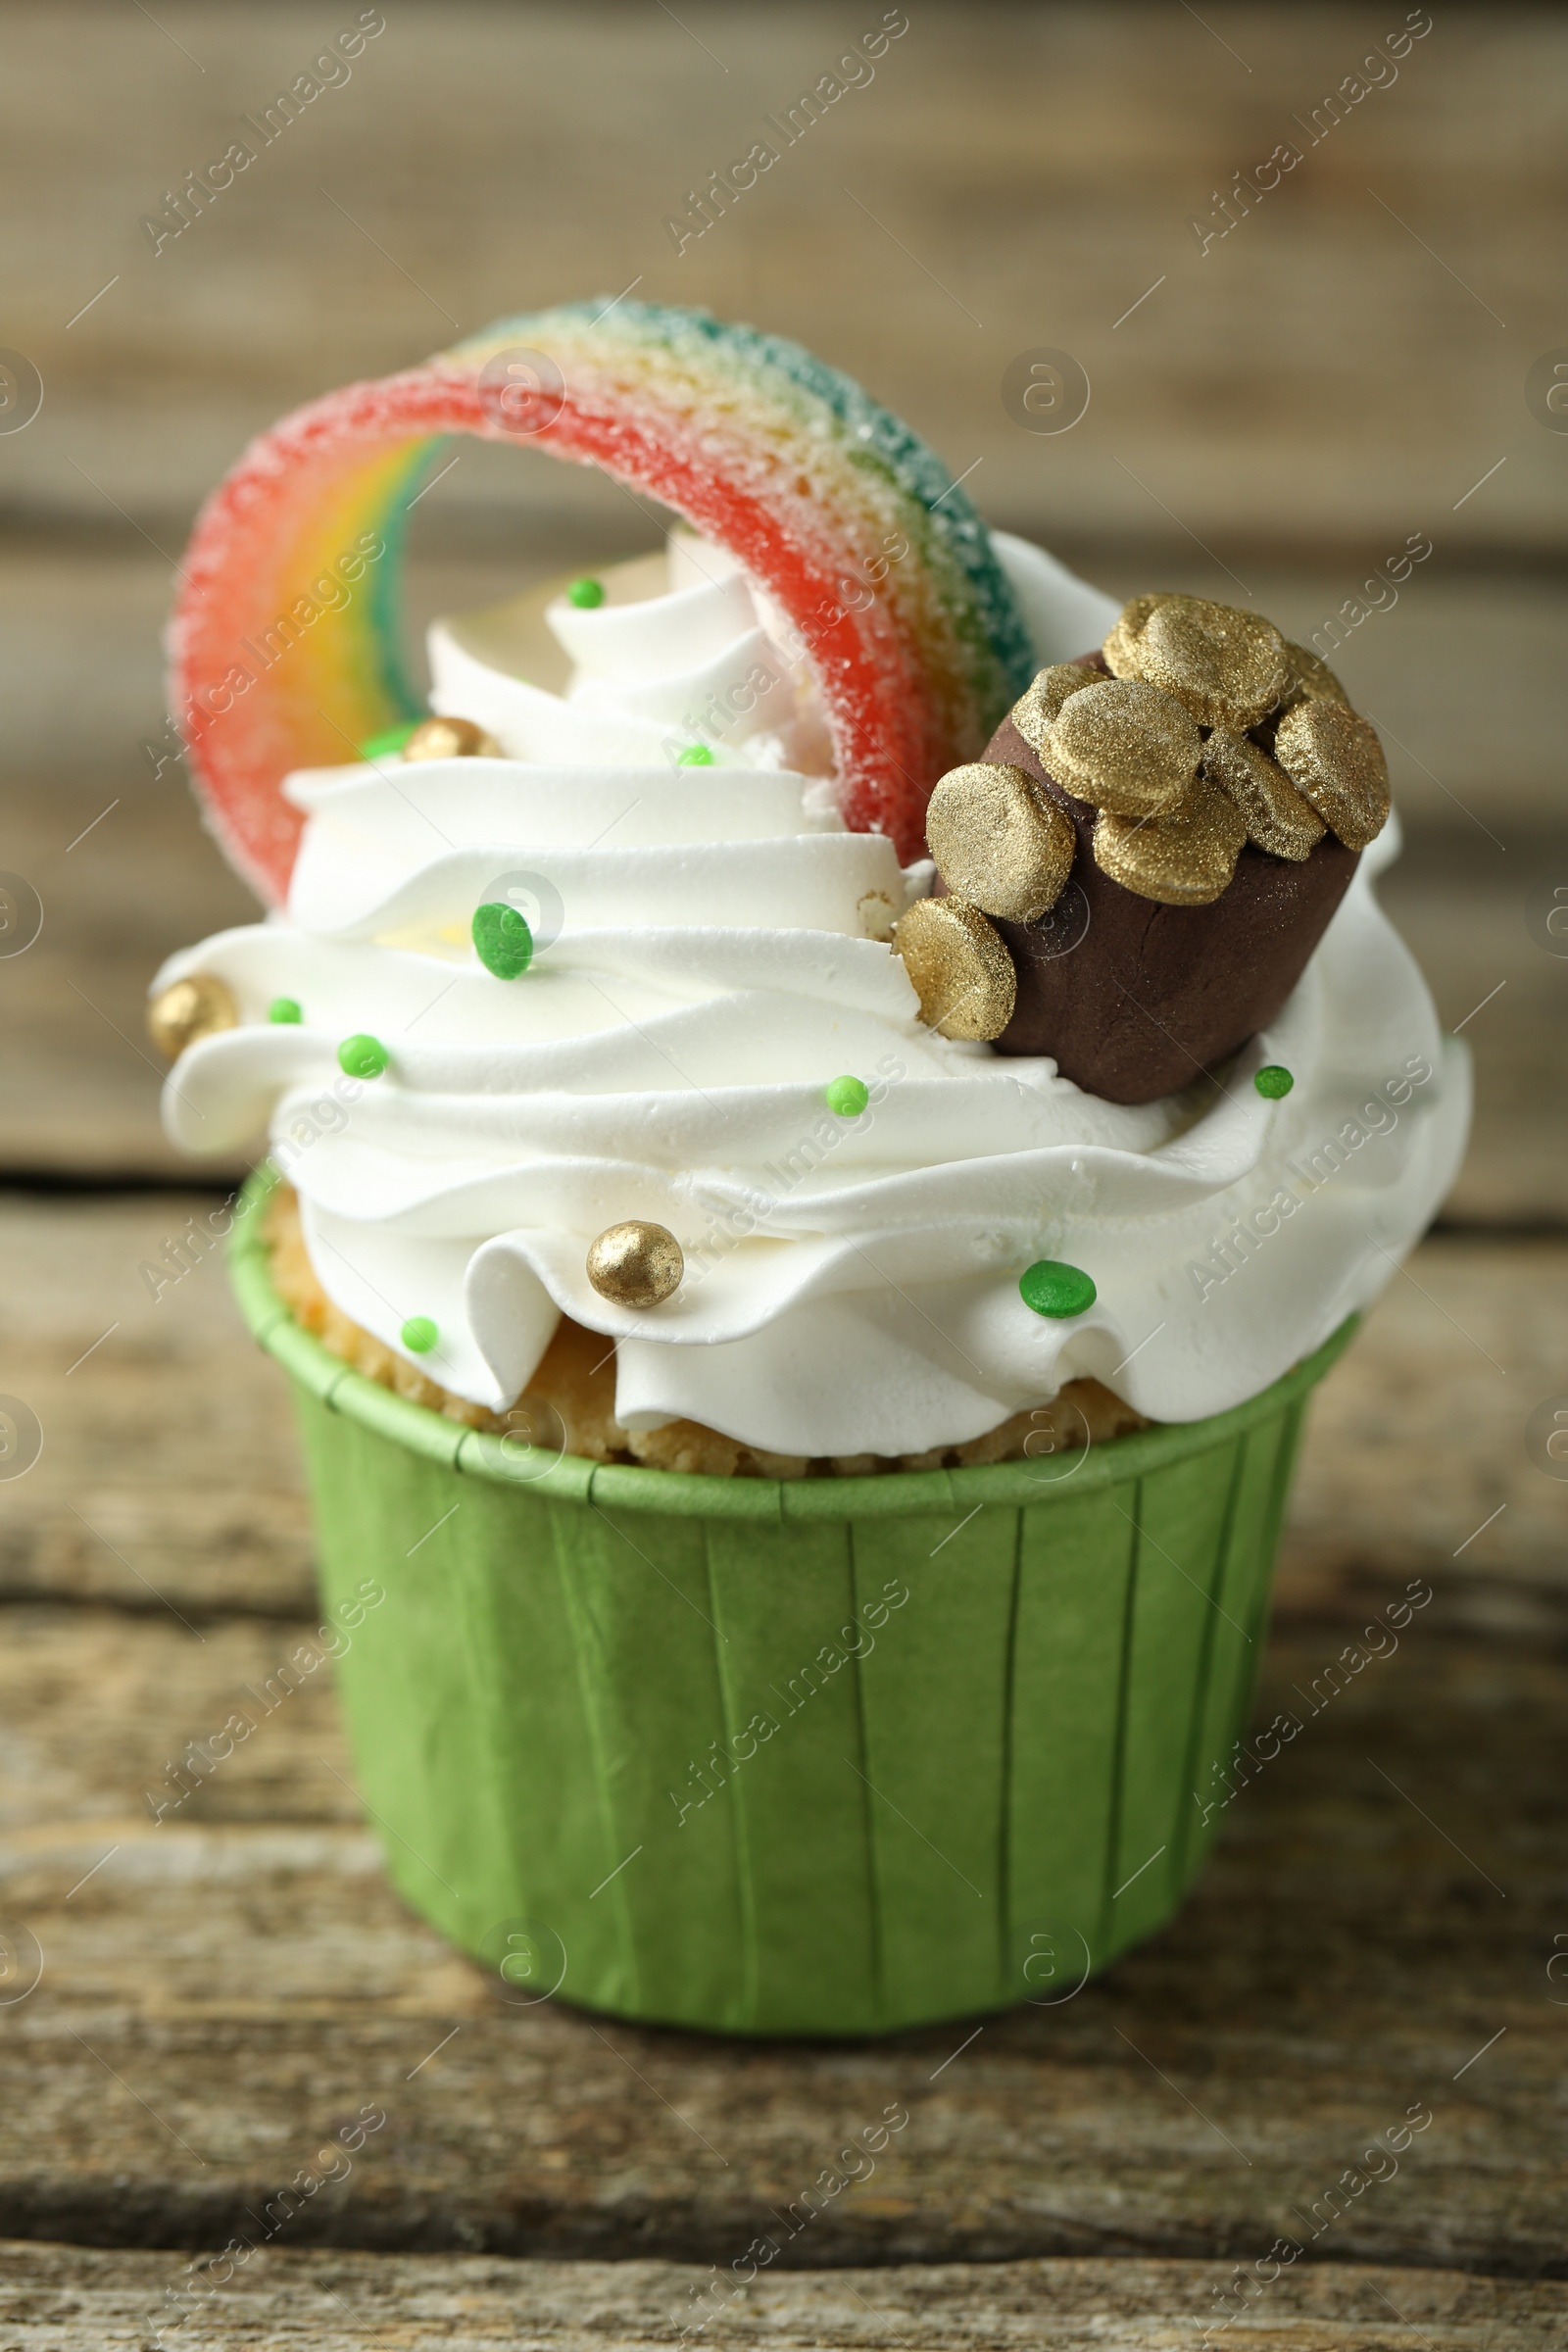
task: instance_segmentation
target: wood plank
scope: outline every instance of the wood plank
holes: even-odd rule
[[[45,413],[7,448],[0,501],[0,672],[20,791],[5,853],[45,897],[44,939],[0,969],[1,1166],[170,1179],[139,999],[160,955],[249,910],[143,743],[162,728],[156,632],[193,506],[254,429],[331,383],[397,366],[497,311],[602,284],[764,318],[858,373],[942,448],[994,518],[1048,540],[1108,584],[1250,595],[1304,636],[1412,529],[1436,545],[1397,607],[1356,630],[1339,666],[1389,734],[1413,846],[1387,898],[1477,1054],[1481,1122],[1451,1215],[1521,1230],[1511,1244],[1449,1234],[1417,1253],[1318,1402],[1301,1469],[1261,1708],[1302,1712],[1300,1738],[1214,1818],[1219,1849],[1184,1917],[1068,2005],[870,2047],[755,2050],[510,2006],[392,1897],[352,1794],[325,1666],[313,1671],[185,1806],[154,1823],[143,1791],[275,1671],[313,1622],[309,1532],[282,1383],[247,1347],[211,1262],[154,1301],[137,1271],[207,1199],[0,1200],[0,1364],[44,1419],[44,1458],[0,1503],[0,1908],[41,1943],[43,1981],[0,2012],[0,2337],[32,2348],[142,2342],[188,2247],[240,2230],[368,2104],[388,2123],[179,2336],[189,2343],[664,2342],[692,2321],[694,2290],[798,2201],[850,2131],[896,2099],[910,2116],[884,2159],[701,2331],[715,2344],[1191,2344],[1229,2280],[1289,2230],[1307,2246],[1246,2325],[1290,2352],[1558,2341],[1568,2286],[1443,2268],[1563,2274],[1559,2016],[1546,1966],[1561,1920],[1564,1497],[1524,1449],[1529,1410],[1558,1389],[1567,1249],[1524,1237],[1564,1217],[1563,968],[1530,938],[1525,890],[1554,872],[1564,698],[1557,450],[1517,394],[1528,363],[1561,337],[1545,232],[1568,102],[1567,28],[1545,11],[1459,7],[1268,197],[1201,255],[1190,220],[1358,61],[1368,33],[1354,11],[970,8],[928,14],[717,228],[675,256],[662,215],[839,53],[845,25],[825,9],[614,20],[410,7],[213,212],[155,260],[138,217],[299,68],[320,33],[287,11],[131,13],[89,0],[68,62],[49,11],[13,12],[0,152],[23,217],[10,331],[44,369]],[[539,459],[472,451],[420,511],[415,613],[646,541],[617,492]],[[1023,433],[999,393],[1007,362],[1041,341],[1070,345],[1095,383],[1090,414],[1062,439]],[[1435,2116],[1399,2165],[1311,2238],[1330,2186],[1415,2099]],[[1436,1590],[1398,1645],[1325,1698],[1345,1643],[1411,1577]],[[594,92],[593,204],[561,203],[587,169],[577,117]],[[94,203],[77,201],[83,132],[94,153]]]
[[[1295,1705],[1303,1732],[1231,1807],[1208,1874],[1177,1925],[1067,2003],[858,2045],[738,2045],[589,2019],[561,2003],[512,2008],[388,1893],[363,1832],[338,1823],[346,1767],[316,1690],[283,1703],[179,1815],[152,1824],[140,1788],[186,1738],[216,1731],[268,1661],[253,1639],[198,1646],[175,1627],[30,1611],[5,1647],[8,1782],[0,1866],[5,1910],[43,1949],[42,1982],[4,2014],[0,2073],[9,2131],[0,2159],[0,2230],[103,2244],[220,2244],[367,2107],[387,2117],[350,2170],[288,2222],[289,2241],[378,2249],[725,2260],[769,2231],[786,2261],[811,2266],[1070,2254],[1257,2258],[1283,2231],[1320,2257],[1558,2274],[1564,2130],[1555,2089],[1562,2027],[1546,1966],[1559,1914],[1564,1667],[1537,1639],[1484,1643],[1446,1624],[1441,1596],[1392,1654],[1306,1715],[1345,1631],[1275,1643],[1261,1706]],[[909,2119],[869,2176],[808,2223],[800,2200],[850,2138],[889,2113]],[[1431,2125],[1355,2201],[1326,2193],[1412,2111]]]
[[[1227,8],[1222,26],[1156,5],[1028,12],[984,1],[926,14],[824,118],[793,140],[766,125],[842,54],[845,24],[822,7],[707,17],[700,40],[660,11],[617,16],[610,45],[592,18],[558,7],[514,15],[412,6],[180,235],[154,254],[142,217],[299,72],[318,34],[296,16],[257,8],[182,15],[178,36],[202,72],[134,10],[88,9],[87,70],[66,74],[53,12],[17,13],[0,146],[30,225],[17,253],[11,331],[45,373],[45,411],[8,457],[9,498],[25,506],[107,515],[112,498],[151,527],[182,518],[252,431],[330,385],[405,364],[507,310],[598,288],[704,304],[797,335],[867,380],[963,466],[982,457],[991,511],[1035,514],[1058,529],[1148,528],[1168,511],[1202,539],[1254,529],[1259,514],[1307,540],[1326,532],[1380,554],[1426,521],[1451,543],[1557,544],[1557,448],[1518,396],[1525,368],[1561,339],[1547,224],[1568,98],[1562,23],[1527,7],[1455,8],[1331,128],[1314,129],[1310,111],[1356,70],[1373,36],[1355,11]],[[1002,406],[1001,377],[1013,356],[1045,344],[1068,346],[1096,387],[1088,416],[1061,439],[1025,433]],[[756,187],[679,253],[664,223],[692,186],[764,135],[783,152]],[[1224,225],[1214,198],[1285,140],[1303,160],[1204,249],[1193,220]],[[96,203],[74,201],[83,136],[94,152]],[[1503,456],[1508,464],[1464,505],[1463,494]]]
[[[1512,1244],[1443,1233],[1417,1250],[1374,1307],[1354,1347],[1314,1397],[1286,1540],[1285,1580],[1360,1572],[1447,1576],[1459,1567],[1481,1579],[1503,1565],[1524,1584],[1556,1585],[1563,1571],[1566,1489],[1540,1469],[1525,1448],[1525,1426],[1537,1405],[1564,1386],[1560,1338],[1568,1275],[1568,1252],[1560,1244]]]
[[[8,1103],[2,1165],[103,1182],[157,1176],[167,1181],[235,1181],[243,1170],[231,1155],[203,1168],[173,1151],[163,1136],[157,1107],[167,1066],[146,1036],[146,991],[157,966],[172,949],[227,926],[257,920],[256,902],[222,864],[176,771],[154,786],[123,776],[91,786],[56,784],[13,796],[8,857],[42,904],[43,927],[30,947],[0,962],[0,1066]]]
[[[0,1592],[87,1594],[164,1613],[229,1610],[306,1616],[314,1605],[309,1530],[286,1385],[248,1341],[231,1299],[217,1242],[187,1251],[190,1270],[153,1295],[143,1265],[158,1283],[169,1247],[206,1228],[220,1197],[151,1193],[122,1199],[36,1198],[0,1193],[0,1239],[9,1278],[0,1313],[10,1393],[22,1396],[43,1423],[43,1451],[34,1469],[0,1490]]]
[[[1112,2343],[1122,2352],[1176,2352],[1211,2317],[1214,2293],[1232,2277],[1231,2265],[1087,2260],[842,2271],[824,2275],[763,2275],[720,2308],[706,2268],[637,2260],[610,2264],[308,2252],[264,2247],[218,2284],[221,2267],[193,2275],[174,2254],[16,2243],[0,2245],[0,2318],[15,2352],[91,2352],[147,2341],[147,2314],[167,2311],[166,2290],[197,2294],[175,2340],[192,2347],[245,2344],[248,2352],[369,2352],[460,2342],[466,2352],[551,2346],[566,2352],[671,2342],[707,2286],[716,2312],[698,2340],[716,2347],[766,2344],[787,2352],[900,2346],[926,2352],[1005,2352],[1018,2345],[1066,2352]],[[1282,2352],[1403,2352],[1413,2335],[1437,2352],[1489,2352],[1502,2342],[1523,2352],[1560,2340],[1568,2287],[1470,2278],[1459,2273],[1323,2264],[1281,2274],[1247,2338]]]
[[[726,2260],[789,2210],[852,2132],[895,2105],[909,2116],[873,2177],[829,2206],[785,2257],[812,2265],[1064,2255],[1256,2256],[1290,2230],[1317,2257],[1553,2274],[1559,2267],[1563,2128],[1555,2089],[1561,2027],[1547,1967],[1559,1922],[1565,1661],[1560,1488],[1523,1464],[1544,1500],[1533,1523],[1526,1493],[1442,1575],[1428,1571],[1461,1545],[1418,1482],[1462,1452],[1480,1484],[1520,1409],[1489,1422],[1471,1393],[1444,1445],[1410,1368],[1465,1348],[1442,1307],[1511,1348],[1509,1388],[1558,1327],[1540,1271],[1563,1252],[1445,1241],[1425,1252],[1401,1340],[1380,1360],[1377,1320],[1323,1401],[1342,1399],[1307,1495],[1321,1515],[1268,1657],[1259,1720],[1291,1708],[1301,1732],[1212,1818],[1220,1845],[1175,1927],[1065,2004],[858,2046],[739,2045],[591,2021],[561,2003],[514,2008],[391,1895],[356,1808],[323,1666],[301,1666],[300,1626],[234,1610],[250,1589],[277,1610],[286,1587],[243,1556],[225,1592],[188,1567],[180,1615],[148,1600],[131,1568],[168,1587],[179,1570],[90,1502],[114,1533],[140,1614],[83,1599],[15,1601],[0,1620],[0,1909],[45,1956],[37,1988],[0,2011],[0,2230],[103,2243],[219,2244],[368,2102],[389,2118],[348,2180],[302,2210],[290,2239],[384,2249]],[[172,1530],[191,1460],[163,1448],[158,1415],[180,1392],[149,1351],[115,1364],[116,1336],[71,1378],[100,1382],[44,1413],[51,1452],[6,1494],[8,1515],[54,1460],[102,1448],[117,1391],[135,1395],[141,1497],[162,1488]],[[1327,2189],[1418,2101],[1435,2119],[1388,2178],[1335,2218]],[[153,1818],[173,1764],[240,1710],[255,1726],[184,1802]],[[60,1218],[55,1262],[125,1252],[126,1223],[79,1202]],[[215,1267],[162,1302],[174,1335],[220,1316]],[[1410,1572],[1436,1589],[1397,1640],[1363,1634]],[[238,1509],[265,1503],[260,1441],[249,1456],[211,1446]],[[236,1379],[223,1410],[240,1433],[252,1390]]]
[[[140,1048],[140,993],[162,953],[249,910],[172,792],[144,789],[164,727],[158,633],[193,510],[251,432],[330,384],[402,363],[498,307],[600,282],[765,318],[856,370],[944,448],[993,519],[1033,532],[1128,593],[1152,580],[1254,600],[1308,636],[1410,532],[1429,531],[1435,552],[1345,646],[1346,678],[1389,733],[1399,799],[1419,832],[1441,819],[1453,838],[1393,883],[1452,1020],[1507,983],[1480,1028],[1482,1120],[1453,1213],[1527,1223],[1563,1214],[1562,963],[1535,950],[1520,914],[1528,882],[1549,879],[1567,693],[1555,437],[1498,390],[1557,335],[1542,230],[1565,108],[1564,26],[1528,8],[1459,8],[1330,131],[1310,112],[1365,45],[1353,12],[1231,8],[1223,36],[1186,10],[1059,8],[1034,20],[987,0],[925,18],[710,232],[677,255],[662,223],[692,178],[818,74],[842,28],[818,9],[726,20],[724,71],[665,16],[619,23],[608,72],[598,27],[559,7],[491,23],[416,4],[185,232],[155,256],[140,221],[180,157],[202,153],[299,69],[289,21],[260,9],[228,11],[179,46],[143,16],[91,8],[91,71],[60,76],[54,14],[17,11],[0,152],[32,226],[19,251],[14,332],[44,371],[45,408],[7,447],[0,502],[0,678],[22,788],[6,856],[45,898],[43,940],[0,968],[0,1073],[22,1104],[0,1141],[0,1166],[172,1175]],[[416,513],[411,617],[649,541],[650,517],[612,484],[531,452],[471,447]],[[1097,389],[1070,436],[1024,433],[1001,400],[1003,370],[1044,334],[1076,350]],[[1204,252],[1191,220],[1280,136],[1302,144],[1301,166]],[[592,86],[603,135],[593,206],[561,207],[563,93]],[[86,119],[104,203],[82,210],[71,174]],[[444,206],[432,217],[409,153],[439,154]],[[64,287],[103,297],[68,327]],[[1039,88],[1052,90],[1053,139],[1038,138]],[[321,191],[352,179],[351,219]],[[506,75],[506,108],[474,101]]]

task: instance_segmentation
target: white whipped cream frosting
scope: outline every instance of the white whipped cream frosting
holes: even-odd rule
[[[885,838],[846,832],[835,810],[821,711],[781,621],[720,552],[679,537],[662,584],[640,564],[593,611],[557,600],[541,615],[570,670],[559,693],[515,674],[531,659],[527,600],[432,630],[433,708],[484,723],[506,756],[301,771],[284,788],[308,819],[285,913],[172,956],[153,986],[208,971],[233,991],[241,1026],[198,1040],[170,1072],[163,1112],[171,1138],[190,1152],[232,1153],[265,1131],[301,1199],[306,1244],[323,1289],[351,1318],[456,1394],[500,1411],[526,1388],[563,1312],[615,1342],[617,1416],[633,1429],[686,1416],[766,1449],[806,1455],[910,1452],[973,1439],[1076,1376],[1094,1375],[1156,1420],[1193,1420],[1254,1396],[1377,1294],[1435,1212],[1456,1170],[1468,1125],[1468,1065],[1374,896],[1374,875],[1396,852],[1394,825],[1367,855],[1287,1007],[1217,1085],[1133,1108],[1085,1095],[1044,1058],[1004,1057],[926,1029],[888,931],[931,868],[903,870]],[[995,534],[1045,664],[1102,638],[1118,608],[1024,542]],[[644,1313],[612,1306],[589,1286],[584,1263],[595,1235],[627,1217],[659,1221],[681,1241],[688,1272],[671,1299]],[[473,907],[508,895],[531,922],[537,955],[519,979],[493,977],[470,944]],[[1019,1272],[1042,1257],[1083,1268],[1099,1296],[1079,1318],[1042,1319],[1019,1298]],[[343,1076],[337,1047],[360,1031],[384,1043],[390,1066],[370,1082]],[[823,1090],[845,1074],[871,1090],[859,1116],[836,1116]],[[1266,1102],[1250,1081],[1265,1062],[1295,1074],[1289,1098]],[[400,1336],[412,1316],[436,1323],[435,1348],[415,1356]],[[679,747],[710,742],[712,765],[675,765]],[[280,996],[304,1008],[299,1026],[269,1021]]]

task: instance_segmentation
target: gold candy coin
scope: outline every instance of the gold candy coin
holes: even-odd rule
[[[1176,596],[1164,599],[1150,615],[1136,643],[1138,676],[1176,697],[1200,724],[1242,731],[1259,722],[1286,695],[1295,678],[1282,634],[1261,616],[1196,597]]]
[[[1291,700],[1327,700],[1349,706],[1349,698],[1332,669],[1310,650],[1286,639],[1284,646],[1294,673],[1294,693]]]
[[[403,745],[403,757],[407,760],[428,760],[466,757],[501,757],[501,747],[487,731],[468,719],[435,715],[420,722]]]
[[[1030,749],[1050,767],[1049,745],[1050,730],[1068,696],[1104,679],[1102,672],[1076,662],[1053,664],[1040,671],[1008,714],[1013,725]]]
[[[201,1036],[234,1028],[239,1022],[234,996],[223,981],[211,974],[199,973],[177,980],[149,1000],[146,1018],[149,1037],[160,1052],[172,1062]]]
[[[644,1310],[663,1302],[679,1288],[684,1272],[683,1252],[673,1234],[658,1223],[630,1219],[604,1230],[591,1245],[586,1259],[586,1276],[596,1293],[615,1305]]]
[[[1325,831],[1322,819],[1273,760],[1251,739],[1216,727],[1204,742],[1202,773],[1230,797],[1244,817],[1250,839],[1274,857],[1298,862],[1306,858]]]
[[[1115,814],[1135,818],[1155,815],[1178,802],[1198,769],[1202,743],[1196,723],[1178,700],[1147,683],[1123,679],[1103,679],[1068,699],[1051,732],[1051,772],[1070,793]]]
[[[1034,920],[1054,905],[1066,883],[1076,850],[1076,832],[1063,810],[1041,791],[1025,769],[1009,763],[979,761],[952,769],[937,785],[926,812],[926,840],[948,888],[989,914],[1021,922]]]
[[[1000,1035],[1011,1018],[1016,999],[1016,974],[1008,951],[980,908],[957,897],[917,901],[904,913],[895,932],[894,949],[903,960],[919,1001],[921,1019],[948,1038],[989,1041]]]
[[[1174,592],[1157,592],[1134,597],[1126,604],[1103,643],[1102,654],[1113,676],[1135,678],[1142,674],[1138,664],[1137,649],[1138,641],[1152,612],[1160,605],[1168,601]]]
[[[1386,763],[1380,740],[1369,722],[1348,707],[1328,699],[1298,703],[1281,718],[1275,740],[1275,757],[1303,796],[1348,849],[1362,851],[1381,831],[1391,808]]]
[[[1199,776],[1174,810],[1139,823],[1107,812],[1098,818],[1094,838],[1095,859],[1110,878],[1141,897],[1175,906],[1204,906],[1219,898],[1232,879],[1238,856],[1247,838],[1247,824],[1238,808],[1217,786]]]

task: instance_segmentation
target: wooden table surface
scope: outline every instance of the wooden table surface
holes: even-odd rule
[[[1568,1648],[1560,1493],[1519,1444],[1520,1413],[1551,1381],[1568,1283],[1568,1241],[1447,1233],[1419,1250],[1323,1394],[1307,1444],[1259,1705],[1320,1700],[1299,1740],[1231,1807],[1217,1856],[1176,1926],[1065,2005],[844,2047],[748,2046],[594,2021],[558,2003],[517,2011],[391,1896],[355,1800],[330,1689],[307,1683],[178,1814],[155,1823],[144,1792],[278,1664],[311,1621],[310,1539],[282,1381],[243,1337],[219,1264],[201,1265],[155,1304],[135,1269],[198,1199],[150,1190],[132,1197],[13,1195],[5,1206],[4,1361],[45,1427],[44,1454],[8,1495],[0,1663],[0,1904],[42,1975],[0,2018],[0,2235],[58,2242],[47,2258],[11,2248],[0,2311],[19,2343],[134,2342],[133,2305],[179,2280],[175,2250],[221,2247],[354,2117],[385,2115],[363,2150],[185,2340],[348,2343],[370,2311],[383,2342],[434,2342],[459,2307],[474,2331],[658,2337],[715,2265],[733,2263],[858,2121],[901,2099],[911,2123],[877,2174],[824,2214],[794,2263],[842,2277],[760,2280],[707,2328],[713,2341],[1063,2342],[1111,2325],[1138,2345],[1186,2334],[1227,2278],[1290,2233],[1312,2259],[1268,2295],[1269,2342],[1533,2342],[1568,2323],[1561,2220],[1568,2166],[1559,2085],[1568,2028],[1561,1859]],[[1392,2176],[1336,2216],[1325,2192],[1412,2106],[1433,2119]],[[1409,1590],[1432,1595],[1387,1656],[1361,1636]],[[15,2331],[75,2299],[77,2332]],[[1367,1661],[1337,1690],[1324,1671],[1350,1643]]]
[[[0,1383],[43,1423],[37,1467],[0,1486],[0,2347],[230,2346],[778,2344],[784,2346],[1224,2345],[1225,2297],[1288,2235],[1305,2254],[1262,2283],[1231,2341],[1297,2352],[1548,2346],[1568,2340],[1566,1486],[1526,1438],[1532,1412],[1568,1389],[1568,962],[1543,924],[1564,855],[1563,440],[1524,387],[1562,335],[1557,246],[1568,31],[1548,11],[1450,8],[1315,141],[1311,115],[1403,10],[930,5],[746,203],[677,257],[663,220],[873,23],[823,8],[407,6],[212,211],[154,256],[141,218],[316,55],[333,24],[299,5],[23,5],[7,10],[0,152],[18,236],[6,335],[42,372],[43,412],[0,443],[0,664],[9,770],[0,864],[38,892],[42,934],[0,965]],[[1316,1403],[1286,1539],[1259,1707],[1310,1689],[1412,1584],[1433,1597],[1230,1808],[1214,1860],[1175,1925],[1066,2004],[868,2044],[749,2047],[504,2004],[386,1888],[325,1682],[304,1686],[179,1813],[155,1823],[144,1793],[314,1622],[311,1534],[282,1378],[246,1341],[216,1262],[152,1301],[136,1270],[239,1172],[179,1163],[162,1139],[140,1000],[164,953],[254,911],[202,832],[166,737],[157,639],[194,507],[253,430],[334,382],[398,367],[500,313],[630,283],[791,332],[862,377],[940,446],[994,521],[1040,536],[1116,592],[1171,584],[1254,604],[1305,638],[1414,530],[1435,550],[1397,602],[1355,626],[1338,665],[1388,740],[1407,847],[1383,895],[1477,1061],[1477,1132],[1443,1224],[1402,1269]],[[590,474],[471,449],[418,513],[408,581],[411,620],[652,543],[649,518]],[[853,2127],[898,2098],[910,2126],[778,2267],[714,2290]],[[1014,354],[1067,347],[1093,382],[1089,414],[1059,437],[1019,431],[999,391]],[[366,2111],[383,2118],[337,2180],[230,2275],[203,2263]],[[1302,162],[1206,250],[1192,223],[1285,138]],[[1412,2107],[1432,2118],[1390,2176],[1348,2200],[1327,2192]]]

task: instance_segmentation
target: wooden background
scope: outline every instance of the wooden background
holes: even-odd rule
[[[1303,125],[1404,10],[920,5],[880,61],[726,218],[677,255],[662,222],[879,19],[881,9],[396,5],[362,55],[201,219],[155,256],[139,222],[356,16],[288,6],[31,5],[1,9],[0,157],[13,230],[4,339],[42,373],[42,413],[0,440],[0,664],[8,760],[1,864],[39,894],[42,935],[0,964],[0,1386],[40,1415],[44,1456],[0,1497],[0,2341],[31,2347],[143,2343],[189,2255],[218,2246],[367,2101],[389,2118],[345,2179],[168,2339],[192,2344],[645,2343],[676,2334],[702,2282],[811,2179],[843,2130],[899,2096],[913,2128],[803,2254],[708,2322],[711,2344],[1191,2344],[1223,2287],[1414,2100],[1435,2115],[1396,2180],[1373,2188],[1267,2293],[1245,2337],[1271,2346],[1547,2345],[1568,2327],[1564,2115],[1564,1494],[1525,1436],[1535,1408],[1568,1389],[1568,966],[1543,928],[1549,892],[1566,885],[1563,476],[1568,445],[1526,402],[1527,372],[1568,335],[1560,280],[1568,24],[1549,10],[1448,8],[1315,145]],[[152,1824],[142,1791],[296,1641],[312,1610],[309,1531],[280,1382],[245,1343],[215,1264],[153,1304],[135,1271],[232,1172],[179,1165],[161,1140],[140,999],[162,954],[250,911],[199,826],[166,738],[157,639],[193,509],[252,431],[333,383],[397,368],[500,314],[633,285],[790,332],[860,377],[941,448],[993,521],[1039,537],[1114,591],[1175,585],[1256,605],[1304,637],[1414,532],[1434,553],[1339,657],[1350,692],[1385,730],[1409,847],[1384,895],[1477,1059],[1477,1134],[1443,1226],[1399,1275],[1319,1404],[1288,1538],[1264,1694],[1309,1681],[1413,1577],[1436,1594],[1394,1657],[1370,1667],[1231,1814],[1216,1861],[1177,1926],[1063,2009],[999,2019],[937,2076],[968,2029],[840,2050],[748,2049],[507,2008],[388,1893],[353,1796],[330,1691],[308,1689],[173,1821]],[[413,617],[651,543],[647,519],[611,485],[534,457],[471,450],[419,508],[408,584]],[[1007,363],[1043,345],[1076,357],[1093,397],[1070,432],[1028,434],[1002,403]],[[1286,139],[1303,160],[1223,238],[1216,195]]]

